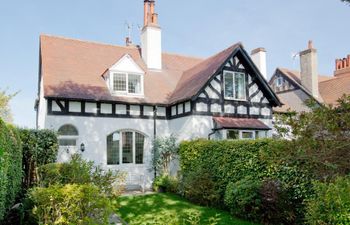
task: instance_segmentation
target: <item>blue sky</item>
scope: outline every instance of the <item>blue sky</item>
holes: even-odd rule
[[[157,0],[156,8],[163,31],[163,51],[196,56],[207,57],[240,40],[248,51],[258,47],[265,47],[268,52],[268,70],[270,77],[276,67],[299,68],[299,61],[291,59],[292,54],[306,48],[308,39],[312,39],[319,54],[319,73],[332,75],[336,58],[344,57],[350,53],[350,32],[348,28],[350,19],[350,7],[338,0],[217,0],[213,1],[201,0]],[[12,101],[11,105],[15,124],[24,127],[35,127],[34,101],[37,94],[37,90],[39,35],[43,33],[80,39],[120,45],[124,45],[124,39],[127,33],[125,22],[134,23],[133,38],[135,43],[139,43],[139,33],[136,26],[142,24],[143,14],[143,0],[30,0],[1,0],[0,19],[0,89],[8,88],[9,92],[21,91]]]

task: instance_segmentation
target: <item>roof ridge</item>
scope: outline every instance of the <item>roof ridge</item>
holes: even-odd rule
[[[162,54],[170,55],[175,56],[190,58],[195,59],[201,60],[205,60],[207,58],[196,56],[187,55],[178,53],[162,52]]]
[[[128,49],[133,48],[138,48],[135,46],[126,46],[110,44],[96,41],[92,41],[75,38],[71,38],[57,35],[44,34],[40,34],[40,40],[43,37],[45,37],[61,39],[80,42],[91,44],[102,45],[116,47]]]

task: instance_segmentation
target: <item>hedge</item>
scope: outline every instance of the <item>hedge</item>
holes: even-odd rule
[[[283,150],[291,146],[289,142],[284,140],[260,139],[262,140],[220,141],[198,140],[181,142],[179,151],[182,180],[179,185],[184,189],[179,191],[187,198],[193,201],[193,196],[187,195],[193,191],[186,189],[186,185],[193,188],[198,186],[192,182],[189,186],[187,183],[194,174],[200,174],[202,170],[208,174],[206,179],[211,179],[215,186],[210,188],[214,190],[206,192],[212,194],[216,192],[220,195],[220,200],[212,206],[222,207],[224,204],[225,208],[231,211],[237,211],[234,204],[226,204],[225,206],[225,193],[231,195],[239,190],[237,184],[242,185],[253,184],[253,181],[260,181],[261,186],[258,193],[260,202],[265,202],[264,204],[260,204],[258,209],[254,209],[254,213],[250,215],[247,213],[234,215],[259,222],[269,223],[272,220],[280,220],[283,218],[271,218],[275,216],[282,215],[287,218],[286,224],[302,220],[305,209],[304,200],[312,195],[312,175],[306,171],[301,169],[298,161],[292,162],[283,159]],[[270,199],[271,195],[279,195],[275,198],[286,198],[282,206],[280,201],[265,203]],[[270,191],[269,185],[276,189],[276,193],[265,193]],[[234,202],[227,195],[227,203]],[[251,207],[251,205],[245,205],[244,207]],[[270,210],[282,210],[276,212]],[[199,198],[197,202],[201,202]],[[227,190],[228,185],[230,190]]]
[[[37,180],[37,173],[36,168],[40,167],[40,166],[55,162],[57,158],[58,150],[58,142],[57,135],[54,131],[48,130],[20,129],[20,136],[23,143],[23,165],[24,175],[23,186],[24,190],[26,190],[34,186],[34,185]]]
[[[0,118],[0,221],[3,220],[4,216],[10,207],[14,204],[17,197],[21,190],[22,174],[22,147],[20,138],[17,129],[9,125],[6,125]]]

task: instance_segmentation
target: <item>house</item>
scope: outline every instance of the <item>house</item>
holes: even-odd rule
[[[331,105],[337,105],[337,100],[345,94],[350,94],[350,55],[346,58],[336,60],[336,64],[334,74],[334,76],[319,75],[317,65],[318,65],[317,58],[317,51],[313,46],[311,40],[307,49],[299,53],[300,57],[300,71],[297,71],[284,68],[277,68],[269,82],[270,85],[284,105],[273,109],[275,113],[285,113],[289,111],[304,112],[310,111],[310,109],[306,106],[305,101],[309,99],[314,99],[316,102]]]
[[[116,169],[128,172],[128,182],[149,187],[153,178],[151,172],[152,140],[157,136],[177,135],[179,141],[196,138],[237,139],[251,139],[271,136],[272,120],[272,108],[282,105],[259,70],[266,74],[265,53],[261,48],[252,52],[258,66],[256,66],[240,42],[211,57],[204,59],[166,53],[162,53],[161,40],[161,29],[158,23],[158,16],[155,12],[155,2],[151,0],[144,0],[144,26],[141,33],[141,46],[133,45],[128,38],[126,46],[117,46],[44,35],[40,39],[39,86],[37,106],[37,127],[58,130],[60,148],[58,161],[66,161],[72,153],[80,152],[84,158],[91,160],[107,169]]]

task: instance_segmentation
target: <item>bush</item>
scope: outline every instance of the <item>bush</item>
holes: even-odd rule
[[[167,176],[160,176],[155,179],[153,183],[153,190],[157,192],[164,192],[177,193],[178,191],[178,181],[176,178],[169,175]]]
[[[39,224],[103,224],[108,224],[108,220],[114,208],[112,202],[109,198],[101,193],[99,188],[91,184],[68,184],[63,186],[59,185],[53,185],[47,188],[42,188],[40,187],[30,190],[29,195],[30,200],[32,200],[34,207],[32,211],[33,215],[36,217]]]
[[[81,184],[92,184],[99,188],[102,193],[111,196],[116,196],[120,194],[121,190],[120,188],[115,187],[116,184],[124,179],[124,174],[120,172],[108,170],[109,171],[104,171],[98,166],[94,166],[94,163],[91,161],[87,161],[82,159],[81,155],[77,154],[73,154],[69,162],[65,163],[53,163],[42,166],[38,168],[39,181],[38,184],[42,187],[48,187],[51,185]]]
[[[323,225],[330,224],[345,225],[350,224],[350,177],[339,177],[332,183],[328,184],[319,182],[315,183],[315,196],[307,202],[307,208],[306,219],[308,224],[315,225]]]
[[[219,199],[220,201],[220,196],[218,191],[217,186],[213,180],[210,172],[205,170],[194,170],[194,171],[183,176],[181,185],[180,192],[183,196],[193,202],[201,205],[208,206],[218,205]]]
[[[250,177],[247,177],[243,179],[234,183],[233,182],[229,183],[226,189],[224,200],[225,204],[233,215],[247,219],[257,221],[259,217],[261,204],[261,197],[259,191],[262,183]]]
[[[46,164],[53,163],[56,161],[58,150],[58,143],[57,136],[55,132],[50,130],[38,130],[20,129],[20,134],[21,140],[23,144],[23,164],[24,176],[23,185],[24,191],[31,187],[33,187],[37,179],[37,175],[36,168]]]
[[[22,173],[22,147],[18,132],[16,128],[6,125],[0,118],[0,221],[3,219],[5,214],[8,210],[14,203],[19,194],[21,189]]]
[[[231,183],[232,190],[232,183],[243,182],[248,178],[253,181],[275,188],[280,188],[276,194],[278,194],[275,202],[271,202],[264,211],[256,211],[263,222],[268,223],[278,219],[271,215],[274,214],[274,210],[278,210],[278,214],[286,216],[284,224],[302,221],[305,210],[304,200],[312,195],[312,184],[313,174],[299,165],[303,162],[285,159],[283,154],[284,150],[291,148],[290,141],[263,139],[262,140],[220,141],[197,140],[183,142],[180,146],[180,161],[181,171],[183,178],[179,186],[183,186],[188,180],[193,187],[200,186],[191,183],[191,178],[195,179],[204,171],[210,174],[210,179],[219,198],[217,206],[222,206],[224,202],[227,186]],[[260,190],[256,190],[262,201],[270,194],[263,186]],[[269,180],[275,182],[278,187],[268,183]],[[238,216],[244,218],[244,213]],[[198,198],[202,197],[198,192]],[[256,202],[251,202],[252,206]],[[246,184],[247,181],[241,184]],[[293,208],[289,207],[291,204]]]

